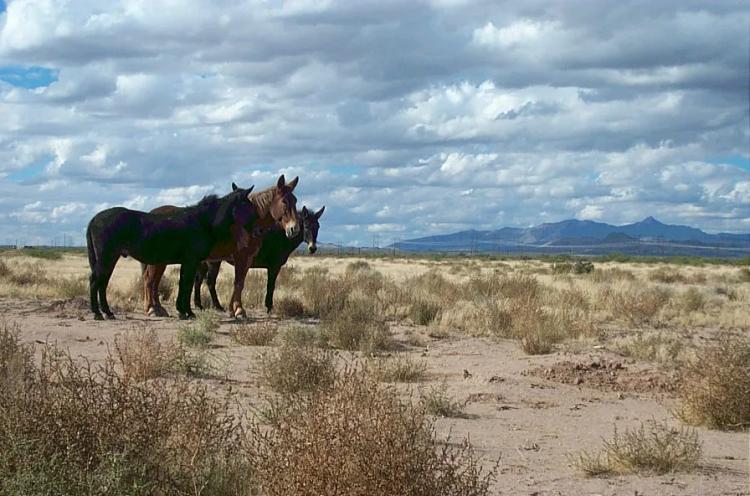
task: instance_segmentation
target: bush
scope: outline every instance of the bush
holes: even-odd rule
[[[196,319],[193,323],[181,325],[178,329],[177,338],[178,342],[187,346],[196,347],[206,347],[211,341],[215,332],[220,326],[220,320],[216,313],[209,311],[198,312]]]
[[[314,327],[298,325],[292,325],[281,329],[278,334],[275,340],[278,344],[282,345],[309,347],[324,347],[327,345],[325,337],[318,327]]]
[[[230,329],[230,333],[234,341],[241,345],[254,346],[269,346],[277,334],[277,326],[268,322],[255,324],[242,323],[234,326]]]
[[[662,474],[678,471],[688,471],[695,467],[700,459],[702,450],[697,434],[694,430],[682,428],[678,429],[672,428],[665,424],[656,423],[648,428],[642,423],[638,429],[629,429],[620,434],[615,427],[613,439],[604,441],[603,452],[597,453],[582,452],[572,460],[572,464],[587,476],[634,474]]]
[[[274,308],[280,317],[295,318],[301,317],[304,315],[305,311],[302,301],[298,298],[293,296],[284,296],[275,301]]]
[[[115,337],[115,356],[121,368],[124,379],[138,382],[160,377],[174,370],[178,357],[178,351],[174,346],[162,344],[159,340],[155,329],[137,328]]]
[[[668,267],[661,267],[649,273],[649,279],[653,281],[670,284],[677,283],[683,283],[687,282],[687,279],[683,273],[677,269]]]
[[[612,311],[615,316],[624,319],[634,325],[639,325],[651,321],[670,299],[670,292],[661,288],[650,288],[640,289],[634,286],[629,289],[621,291],[615,294],[612,303]]]
[[[288,394],[303,391],[311,391],[321,388],[330,387],[333,383],[336,373],[333,352],[312,347],[282,346],[266,354],[260,361],[261,377],[266,385],[276,392]]]
[[[54,280],[54,285],[58,294],[63,298],[69,299],[79,297],[84,297],[89,295],[89,284],[86,277],[79,277],[65,278],[61,277]]]
[[[589,261],[581,260],[577,260],[571,269],[574,274],[588,274],[594,271],[595,268],[593,263]]]
[[[413,323],[420,325],[429,325],[439,317],[441,310],[441,306],[437,303],[428,301],[421,299],[417,299],[412,304],[410,308],[409,316]]]
[[[464,417],[463,409],[463,405],[447,394],[447,385],[444,381],[440,386],[434,386],[420,393],[420,399],[427,413],[440,417],[455,418]]]
[[[378,317],[373,301],[360,297],[349,299],[343,308],[335,312],[328,313],[321,321],[321,329],[328,343],[332,346],[347,350],[360,350],[368,353],[386,349],[390,343],[390,333],[387,324]]]
[[[392,357],[381,358],[374,361],[371,371],[375,379],[382,382],[416,382],[425,380],[427,373],[427,365],[425,361],[416,361],[412,359],[410,355],[399,353]]]
[[[12,274],[12,270],[11,269],[6,263],[3,259],[0,258],[0,279],[5,279],[10,278]]]
[[[688,312],[695,312],[703,309],[706,304],[706,299],[703,293],[698,289],[691,287],[680,295],[680,303],[683,309]]]
[[[290,494],[344,496],[396,495],[405,496],[483,496],[489,494],[489,486],[494,477],[494,471],[485,474],[468,443],[455,448],[449,443],[437,443],[432,422],[421,407],[402,404],[396,390],[380,385],[361,371],[343,372],[332,387],[315,394],[289,410],[283,422],[277,422],[269,429],[256,427],[252,437],[255,472],[263,493],[269,496],[285,496]]]
[[[687,362],[679,370],[678,394],[680,405],[675,413],[683,421],[692,425],[703,425],[715,429],[738,430],[750,427],[750,339],[731,337],[724,334],[716,343],[698,352],[695,360]]]
[[[138,381],[117,372],[112,356],[97,368],[77,361],[53,348],[45,348],[38,367],[5,332],[0,334],[0,345],[4,351],[0,363],[2,394],[0,398],[0,494],[48,495],[77,494],[137,495],[157,494],[168,495],[193,494],[198,487],[206,494],[223,495],[250,494],[249,461],[243,443],[245,439],[241,423],[231,414],[228,403],[213,399],[205,387],[194,387],[182,381]],[[17,387],[7,388],[10,377],[7,371],[20,360],[25,370],[22,381],[14,380]]]

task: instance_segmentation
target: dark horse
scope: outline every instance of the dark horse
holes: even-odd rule
[[[190,292],[199,263],[207,258],[216,244],[229,243],[246,243],[247,231],[251,231],[259,217],[256,206],[249,200],[250,190],[239,189],[221,198],[214,195],[207,196],[196,205],[177,209],[169,217],[118,207],[107,209],[96,214],[88,225],[86,235],[89,261],[92,272],[90,278],[90,304],[96,320],[103,319],[100,309],[111,319],[115,318],[107,303],[106,292],[111,275],[120,256],[130,256],[146,264],[181,264],[179,288],[176,306],[181,318],[195,317],[190,307]]]
[[[287,261],[289,256],[303,241],[307,244],[309,253],[314,254],[317,249],[316,245],[319,228],[319,220],[324,211],[325,207],[314,213],[304,207],[300,213],[303,228],[301,233],[292,238],[285,237],[280,229],[274,229],[264,238],[259,252],[252,263],[251,268],[267,268],[267,284],[265,300],[266,309],[270,313],[273,307],[273,298],[276,280],[281,268]],[[216,292],[216,281],[220,270],[221,260],[201,263],[195,278],[194,293],[194,303],[196,307],[203,309],[200,295],[202,283],[205,277],[208,286],[213,306],[219,310],[223,310]]]
[[[292,193],[298,182],[298,177],[285,185],[283,174],[275,187],[250,195],[250,200],[256,207],[261,218],[251,232],[248,243],[241,245],[219,245],[204,259],[210,261],[231,260],[235,267],[234,288],[230,304],[230,310],[235,317],[245,317],[246,313],[242,305],[241,297],[247,272],[258,254],[264,239],[271,232],[278,232],[282,238],[290,239],[299,237],[301,232],[297,222],[296,199]],[[166,313],[158,300],[158,284],[166,268],[165,264],[150,264],[144,268],[143,276],[144,282],[144,297],[147,314],[165,315]],[[164,206],[151,211],[160,215],[170,215],[176,207]]]

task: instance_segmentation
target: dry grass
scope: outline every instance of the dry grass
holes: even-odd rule
[[[611,310],[613,315],[628,322],[634,326],[638,326],[653,321],[658,313],[668,302],[671,296],[671,292],[663,288],[653,287],[640,288],[636,286],[631,286],[613,295],[611,303]]]
[[[220,325],[219,315],[211,311],[198,311],[196,318],[192,323],[179,325],[177,336],[178,342],[187,346],[194,347],[205,348],[212,340],[216,331]]]
[[[624,356],[633,358],[640,361],[653,362],[669,366],[673,366],[685,359],[686,354],[692,347],[688,337],[664,332],[644,332],[616,340],[613,344],[613,350]]]
[[[747,429],[750,425],[750,339],[724,335],[714,344],[706,347],[698,352],[694,360],[688,362],[681,367],[678,394],[680,405],[675,413],[682,420],[691,425],[704,425],[710,428],[730,430]]]
[[[355,298],[351,297],[346,299],[343,307],[336,311],[330,311],[321,319],[321,331],[328,344],[339,349],[350,350],[358,350],[369,353],[387,349],[390,343],[390,333],[387,324],[378,316],[374,302],[362,296]]]
[[[239,344],[249,346],[269,346],[277,335],[278,331],[277,325],[267,322],[263,323],[254,323],[256,324],[243,323],[232,326],[230,333],[233,340]]]
[[[382,382],[419,382],[427,379],[427,365],[425,361],[413,359],[410,355],[403,353],[399,353],[394,355],[372,360],[370,369],[369,369],[375,379]]]
[[[305,312],[304,305],[299,297],[286,295],[277,299],[274,303],[274,308],[276,312],[280,317],[291,318],[298,318],[304,316]]]
[[[267,353],[260,361],[261,378],[264,384],[277,393],[291,394],[303,391],[309,391],[332,386],[336,374],[335,363],[335,354],[331,351],[312,347],[283,345]]]
[[[597,476],[635,474],[662,474],[679,471],[689,471],[695,467],[700,459],[702,451],[701,444],[695,431],[687,428],[673,428],[664,423],[653,423],[648,426],[642,423],[639,428],[619,432],[615,427],[612,439],[603,441],[604,446],[601,452],[595,453],[583,451],[571,459],[572,465],[586,476]]]
[[[284,421],[274,423],[270,429],[257,428],[253,440],[254,465],[263,494],[270,496],[285,496],[290,494],[344,496],[398,495],[403,496],[485,496],[495,472],[484,473],[470,446],[466,443],[458,447],[440,443],[436,440],[432,423],[422,408],[401,403],[395,389],[382,386],[360,371],[346,371],[338,377],[334,386],[304,399],[293,408],[287,409]]]
[[[181,355],[179,351],[174,345],[161,343],[155,330],[141,327],[135,328],[115,337],[115,356],[121,368],[124,379],[138,382],[161,377],[170,372],[174,371]]]
[[[204,493],[218,495],[250,494],[251,484],[249,459],[244,448],[244,434],[239,419],[231,414],[226,402],[213,399],[203,387],[190,385],[183,381],[136,381],[133,374],[126,376],[117,371],[114,357],[97,367],[75,361],[67,354],[53,348],[44,348],[40,365],[32,363],[28,351],[21,347],[7,328],[0,332],[0,383],[3,393],[0,397],[0,494],[41,494],[176,495]]]
[[[460,418],[466,416],[463,411],[463,404],[457,401],[447,393],[447,384],[444,382],[437,386],[432,386],[420,392],[420,400],[428,414],[440,417],[453,418]]]

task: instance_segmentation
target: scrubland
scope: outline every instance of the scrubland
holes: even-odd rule
[[[527,260],[293,257],[278,279],[273,315],[264,314],[265,271],[250,271],[243,299],[251,319],[241,322],[209,309],[190,322],[143,316],[138,263],[121,259],[111,283],[110,302],[119,320],[94,323],[87,309],[87,262],[76,254],[42,258],[0,253],[0,390],[9,392],[0,397],[0,494],[416,494],[435,495],[640,493],[677,494],[742,494],[748,490],[748,429],[750,425],[750,270],[744,265],[596,262],[592,264]],[[160,292],[172,313],[178,272],[170,267]],[[218,282],[219,297],[226,303],[232,288],[231,270],[223,269]]]

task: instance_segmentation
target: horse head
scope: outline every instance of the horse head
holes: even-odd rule
[[[322,215],[325,209],[325,205],[318,212],[312,212],[304,205],[301,212],[303,231],[303,240],[307,245],[310,254],[313,254],[318,250],[316,245],[319,228],[319,219]]]

